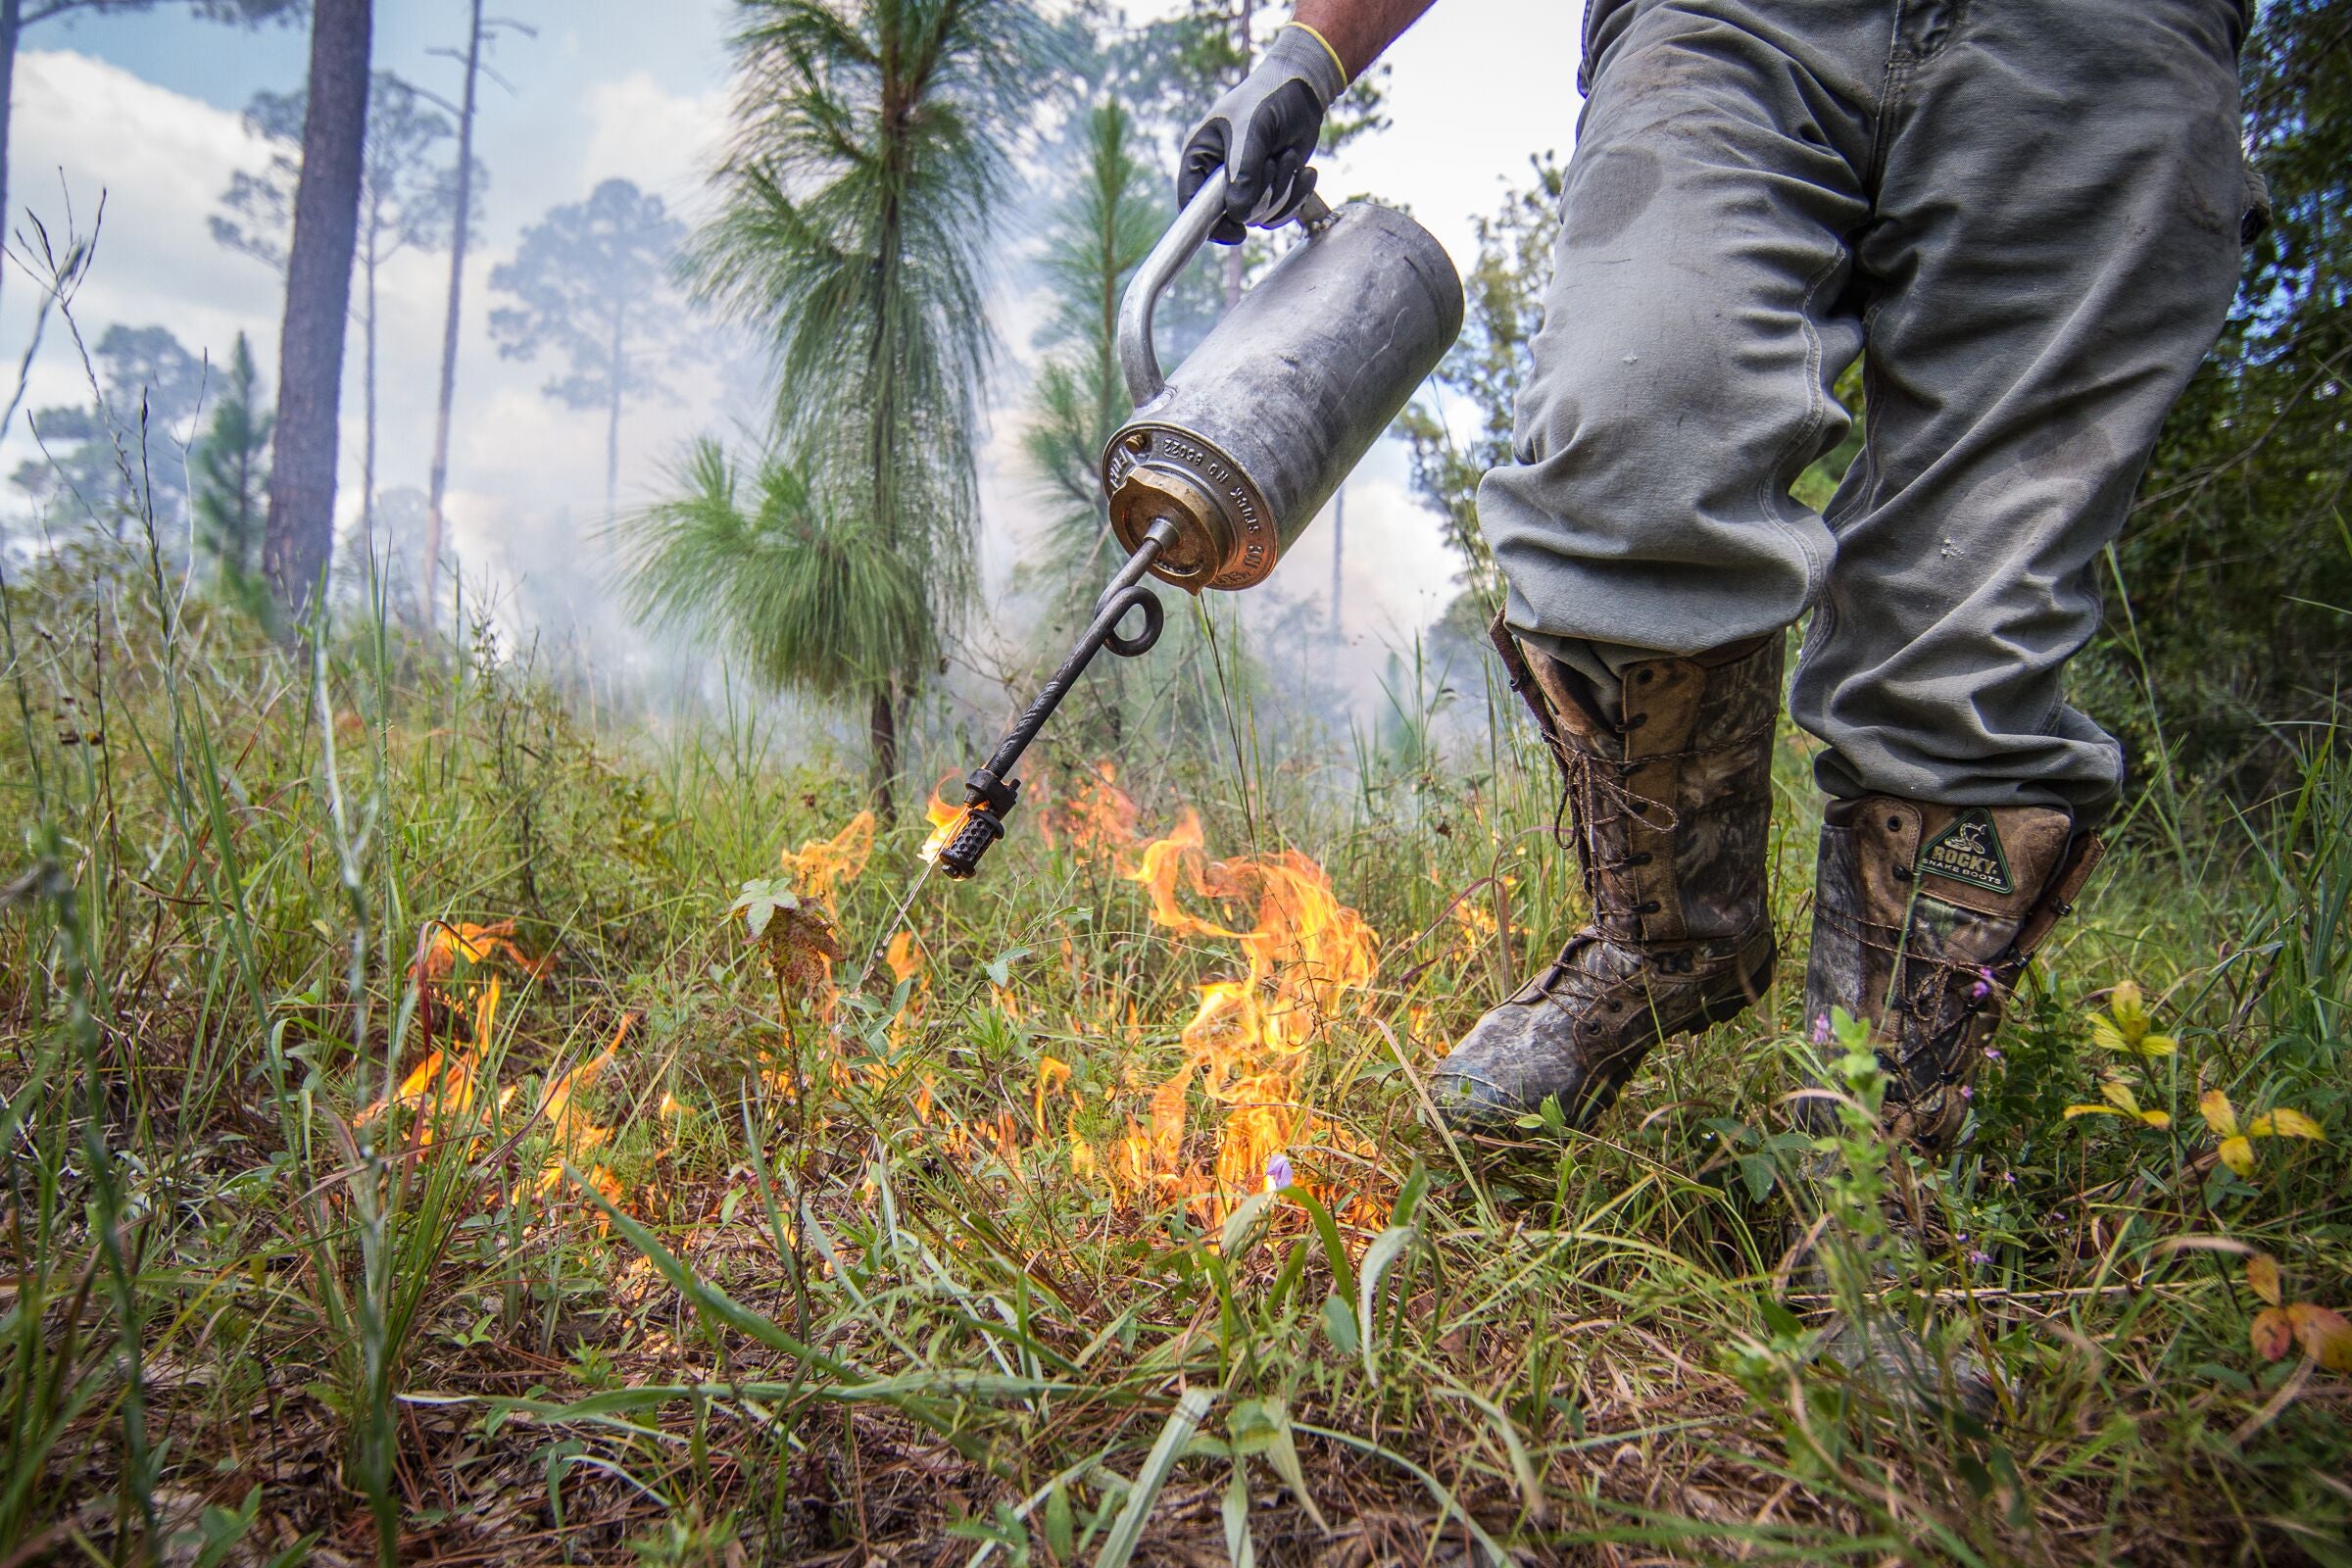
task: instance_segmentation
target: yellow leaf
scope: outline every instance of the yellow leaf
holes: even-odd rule
[[[2102,1082],[2102,1096],[2106,1101],[2126,1113],[2135,1117],[2142,1112],[2131,1088],[2122,1079],[2110,1077]]]
[[[2242,1136],[2228,1136],[2221,1141],[2218,1152],[2221,1161],[2241,1178],[2251,1179],[2254,1166],[2254,1157],[2250,1142]]]
[[[2135,1044],[2147,1030],[2148,1018],[2142,993],[2135,983],[2128,979],[2116,984],[2111,994],[2109,1008],[2116,1025],[2126,1040]]]
[[[2249,1337],[2254,1350],[2266,1360],[2277,1361],[2284,1355],[2294,1339],[2293,1330],[2285,1311],[2274,1306],[2257,1313],[2250,1325]]]
[[[2323,1140],[2323,1132],[2316,1120],[2297,1110],[2283,1107],[2255,1116],[2246,1130],[2252,1137],[2289,1137],[2313,1140]]]
[[[2064,1108],[2063,1117],[2070,1120],[2088,1115],[2110,1115],[2134,1119],[2158,1129],[2170,1127],[2170,1114],[2161,1110],[2144,1110],[2139,1107],[2128,1088],[2113,1080],[2105,1088],[2110,1098],[2120,1101],[2122,1105],[2090,1104],[2074,1104]]]
[[[2299,1301],[2284,1309],[2295,1336],[2310,1355],[2330,1371],[2352,1372],[2352,1322],[2333,1310]]]
[[[2093,1013],[2086,1017],[2093,1045],[2099,1049],[2128,1054],[2132,1049],[2131,1042],[2112,1020],[2105,1015]]]
[[[2149,1033],[2141,1037],[2133,1048],[2140,1056],[2151,1058],[2173,1055],[2178,1050],[2177,1041],[2170,1035],[2158,1033]]]
[[[2246,1259],[2245,1272],[2249,1286],[2259,1298],[2275,1307],[2280,1304],[2281,1297],[2279,1271],[2276,1260],[2266,1254],[2256,1254]]]
[[[2198,1102],[2200,1111],[2209,1128],[2216,1136],[2226,1140],[2238,1136],[2238,1126],[2233,1106],[2226,1095],[2218,1089],[2204,1091]]]

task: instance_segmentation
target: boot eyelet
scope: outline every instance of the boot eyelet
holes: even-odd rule
[[[1640,914],[1645,914],[1658,912],[1662,906],[1659,901],[1647,901],[1636,906],[1633,912]]]
[[[1654,862],[1654,852],[1643,851],[1629,858],[1625,863],[1629,866],[1645,866]]]
[[[1655,672],[1652,668],[1643,667],[1637,671],[1635,677],[1638,684],[1647,685],[1653,680]]]
[[[1642,727],[1647,722],[1650,715],[1646,712],[1629,715],[1624,727],[1625,731],[1629,733]]]
[[[1892,870],[1893,877],[1899,882],[1909,882],[1913,880],[1914,874],[1910,866],[1896,865]]]
[[[1901,817],[1896,816],[1888,816],[1886,825],[1889,832],[1900,832],[1903,825]]]

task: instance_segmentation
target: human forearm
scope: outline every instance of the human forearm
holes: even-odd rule
[[[1349,79],[1359,74],[1434,4],[1436,0],[1298,0],[1292,20],[1319,34],[1336,53]]]

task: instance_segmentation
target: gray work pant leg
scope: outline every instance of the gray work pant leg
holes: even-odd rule
[[[2234,0],[1601,0],[1589,43],[1597,64],[1569,179],[1558,270],[1519,418],[1517,459],[1481,489],[1482,521],[1511,587],[1510,623],[1585,666],[1619,662],[1577,643],[1689,654],[1815,615],[1791,699],[1796,719],[1826,743],[1820,781],[1838,796],[1877,792],[1956,804],[2099,806],[2117,787],[2119,749],[2064,700],[2061,667],[2097,627],[2096,555],[2117,531],[2162,417],[2217,332],[2234,285],[2245,187],[2237,147]],[[1871,412],[1867,448],[1824,519],[1792,502],[1787,486],[1845,426],[1826,388],[1868,339]]]

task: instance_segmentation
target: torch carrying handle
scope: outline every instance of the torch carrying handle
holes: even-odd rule
[[[1211,174],[1144,260],[1122,298],[1116,324],[1116,352],[1132,404],[1139,409],[1159,395],[1165,384],[1152,337],[1153,318],[1157,301],[1195,256],[1222,217],[1229,176],[1222,169]],[[1332,215],[1322,198],[1309,192],[1291,218],[1306,230],[1312,230]]]

